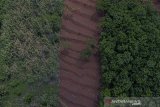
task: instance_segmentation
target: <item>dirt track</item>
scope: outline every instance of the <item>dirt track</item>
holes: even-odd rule
[[[153,0],[153,3],[155,7],[158,11],[159,13],[160,11],[160,0]]]
[[[65,8],[63,17],[62,22],[61,37],[61,41],[66,40],[69,45],[68,49],[65,51],[61,52],[60,57],[60,96],[61,100],[66,107],[98,107],[99,84],[100,74],[99,63],[99,59],[97,54],[93,55],[90,57],[88,62],[86,61],[82,61],[80,58],[80,53],[85,47],[86,49],[86,41],[89,39],[93,39],[97,41],[98,43],[98,33],[96,9],[96,0],[65,0]],[[61,107],[63,107],[62,104]]]

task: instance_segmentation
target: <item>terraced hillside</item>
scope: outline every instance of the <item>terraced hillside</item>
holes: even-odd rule
[[[65,41],[65,46],[67,43],[67,49],[63,49],[60,55],[60,81],[61,79],[60,86],[60,96],[62,104],[62,107],[98,107],[99,81],[100,69],[99,71],[97,44],[99,38],[98,35],[97,18],[98,18],[96,14],[96,0],[65,0],[65,6],[64,15],[62,21],[61,37],[61,41]],[[97,41],[92,44],[94,48],[93,50],[89,51],[88,52],[86,48],[90,42],[91,41]],[[83,52],[87,57],[88,58],[84,60],[84,59],[80,57]],[[86,49],[86,53],[83,51]],[[87,54],[90,53],[89,55]]]

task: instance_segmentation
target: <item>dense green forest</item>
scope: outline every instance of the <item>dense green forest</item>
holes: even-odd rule
[[[143,0],[98,0],[98,10],[101,16],[102,16],[101,25],[100,50],[101,59],[102,79],[102,87],[101,96],[102,98],[101,107],[103,107],[103,98],[106,96],[110,96],[114,97],[121,96],[125,97],[126,96],[130,97],[133,96],[137,97],[152,96],[160,96],[160,18],[159,14],[155,10],[150,2],[143,3]]]
[[[30,106],[39,107],[58,107],[58,67],[58,48],[59,38],[58,33],[60,29],[60,25],[63,7],[63,0],[0,0],[0,107],[32,107]]]

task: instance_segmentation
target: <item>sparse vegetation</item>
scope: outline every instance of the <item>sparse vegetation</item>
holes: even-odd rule
[[[125,96],[132,97],[130,96],[139,97],[155,97],[160,96],[160,37],[160,17],[158,13],[154,9],[150,2],[143,3],[143,0],[99,0],[98,4],[98,8],[99,12],[102,16],[101,27],[102,29],[100,41],[101,66],[102,72],[102,76],[101,107],[103,107],[103,98],[106,96],[119,97]]]
[[[26,1],[18,0],[0,0],[0,61],[0,107],[29,107],[34,105],[36,107],[46,106],[49,107],[57,107],[58,105],[58,65],[58,50],[59,38],[58,34],[59,32],[62,13],[63,5],[63,0],[24,0]],[[42,105],[43,99],[40,97],[45,95],[48,99],[45,102],[45,106],[43,103]],[[32,95],[29,93],[35,93]]]
[[[68,41],[66,40],[61,40],[59,44],[59,51],[62,52],[67,50],[68,48],[69,50],[70,45]]]

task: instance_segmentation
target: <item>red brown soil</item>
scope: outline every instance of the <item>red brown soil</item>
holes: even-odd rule
[[[61,37],[61,41],[65,40],[69,44],[69,48],[65,51],[60,53],[60,95],[61,103],[64,103],[60,106],[63,107],[98,107],[98,100],[100,83],[99,82],[100,78],[100,74],[99,59],[97,54],[92,55],[87,62],[80,59],[80,52],[84,49],[86,48],[86,41],[90,39],[93,39],[97,41],[96,45],[97,45],[99,37],[98,36],[98,18],[96,14],[96,0],[65,0],[65,8],[63,17],[62,22]]]
[[[153,3],[155,7],[157,10],[158,11],[160,12],[160,0],[153,0]]]

